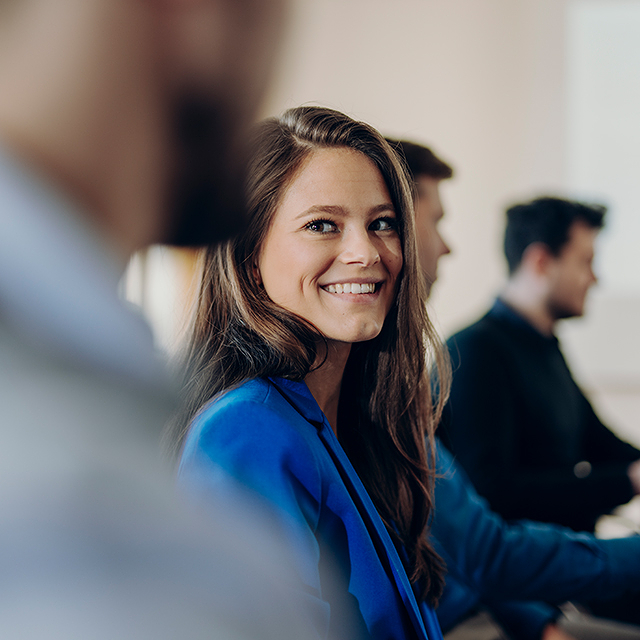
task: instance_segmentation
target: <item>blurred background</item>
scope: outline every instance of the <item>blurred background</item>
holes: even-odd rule
[[[561,322],[560,337],[569,365],[605,421],[623,437],[640,446],[640,230],[640,0],[330,0],[293,0],[293,14],[287,39],[283,44],[280,73],[265,105],[264,116],[277,114],[289,107],[307,103],[333,107],[374,125],[384,134],[426,144],[456,169],[455,177],[440,186],[447,217],[440,226],[454,253],[443,259],[429,307],[444,337],[485,313],[504,281],[506,270],[501,248],[505,206],[543,193],[608,204],[608,223],[599,240],[595,265],[600,282],[590,293],[585,318]],[[196,287],[193,280],[194,260],[192,254],[156,248],[134,258],[122,287],[128,299],[140,305],[156,329],[160,348],[173,352],[188,318],[188,306]]]

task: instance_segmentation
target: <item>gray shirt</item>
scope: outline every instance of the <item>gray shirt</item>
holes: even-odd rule
[[[174,405],[174,393],[154,349],[151,333],[143,321],[119,300],[116,291],[120,274],[109,248],[72,203],[31,170],[0,151],[0,513],[0,637],[84,639],[89,638],[299,638],[308,636],[304,605],[295,599],[285,553],[270,535],[268,524],[239,506],[219,505],[212,520],[206,520],[177,498],[172,477],[159,456],[159,434]]]

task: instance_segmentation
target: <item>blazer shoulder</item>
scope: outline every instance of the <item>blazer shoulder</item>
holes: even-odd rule
[[[192,488],[219,489],[238,482],[267,500],[281,511],[294,516],[294,520],[317,524],[319,506],[324,500],[328,461],[316,428],[288,403],[272,384],[265,380],[257,379],[245,383],[215,398],[207,404],[192,423],[183,450],[178,474],[184,484]]]
[[[250,463],[272,469],[288,469],[297,476],[302,475],[307,476],[322,465],[320,458],[322,447],[316,427],[305,419],[277,390],[273,384],[264,379],[256,379],[247,382],[222,394],[205,405],[191,425],[182,454],[182,467],[192,459],[205,457],[224,466],[234,466]]]
[[[226,434],[235,439],[269,437],[274,445],[278,440],[292,438],[297,434],[303,438],[315,436],[317,432],[315,427],[304,418],[277,390],[269,381],[255,378],[221,394],[207,403],[197,415],[191,426],[190,435],[199,437],[216,432],[222,437]]]

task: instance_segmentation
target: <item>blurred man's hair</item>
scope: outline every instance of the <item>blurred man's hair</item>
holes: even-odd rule
[[[427,176],[437,180],[448,179],[453,176],[453,168],[434,154],[432,150],[425,146],[404,140],[398,140],[387,138],[387,141],[392,147],[404,160],[414,180],[419,176]]]
[[[529,202],[513,205],[506,211],[507,221],[504,240],[504,250],[508,265],[510,275],[516,271],[528,246],[534,243],[541,243],[547,246],[551,253],[557,257],[569,239],[569,230],[574,223],[579,222],[596,229],[603,228],[606,207],[599,204],[589,204],[552,197],[540,197]]]

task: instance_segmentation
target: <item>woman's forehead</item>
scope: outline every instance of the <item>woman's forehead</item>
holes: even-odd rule
[[[278,209],[292,215],[296,215],[312,207],[372,208],[384,205],[393,208],[392,200],[389,191],[382,175],[374,163],[365,155],[359,151],[343,147],[321,148],[312,152],[290,181],[280,201]]]

